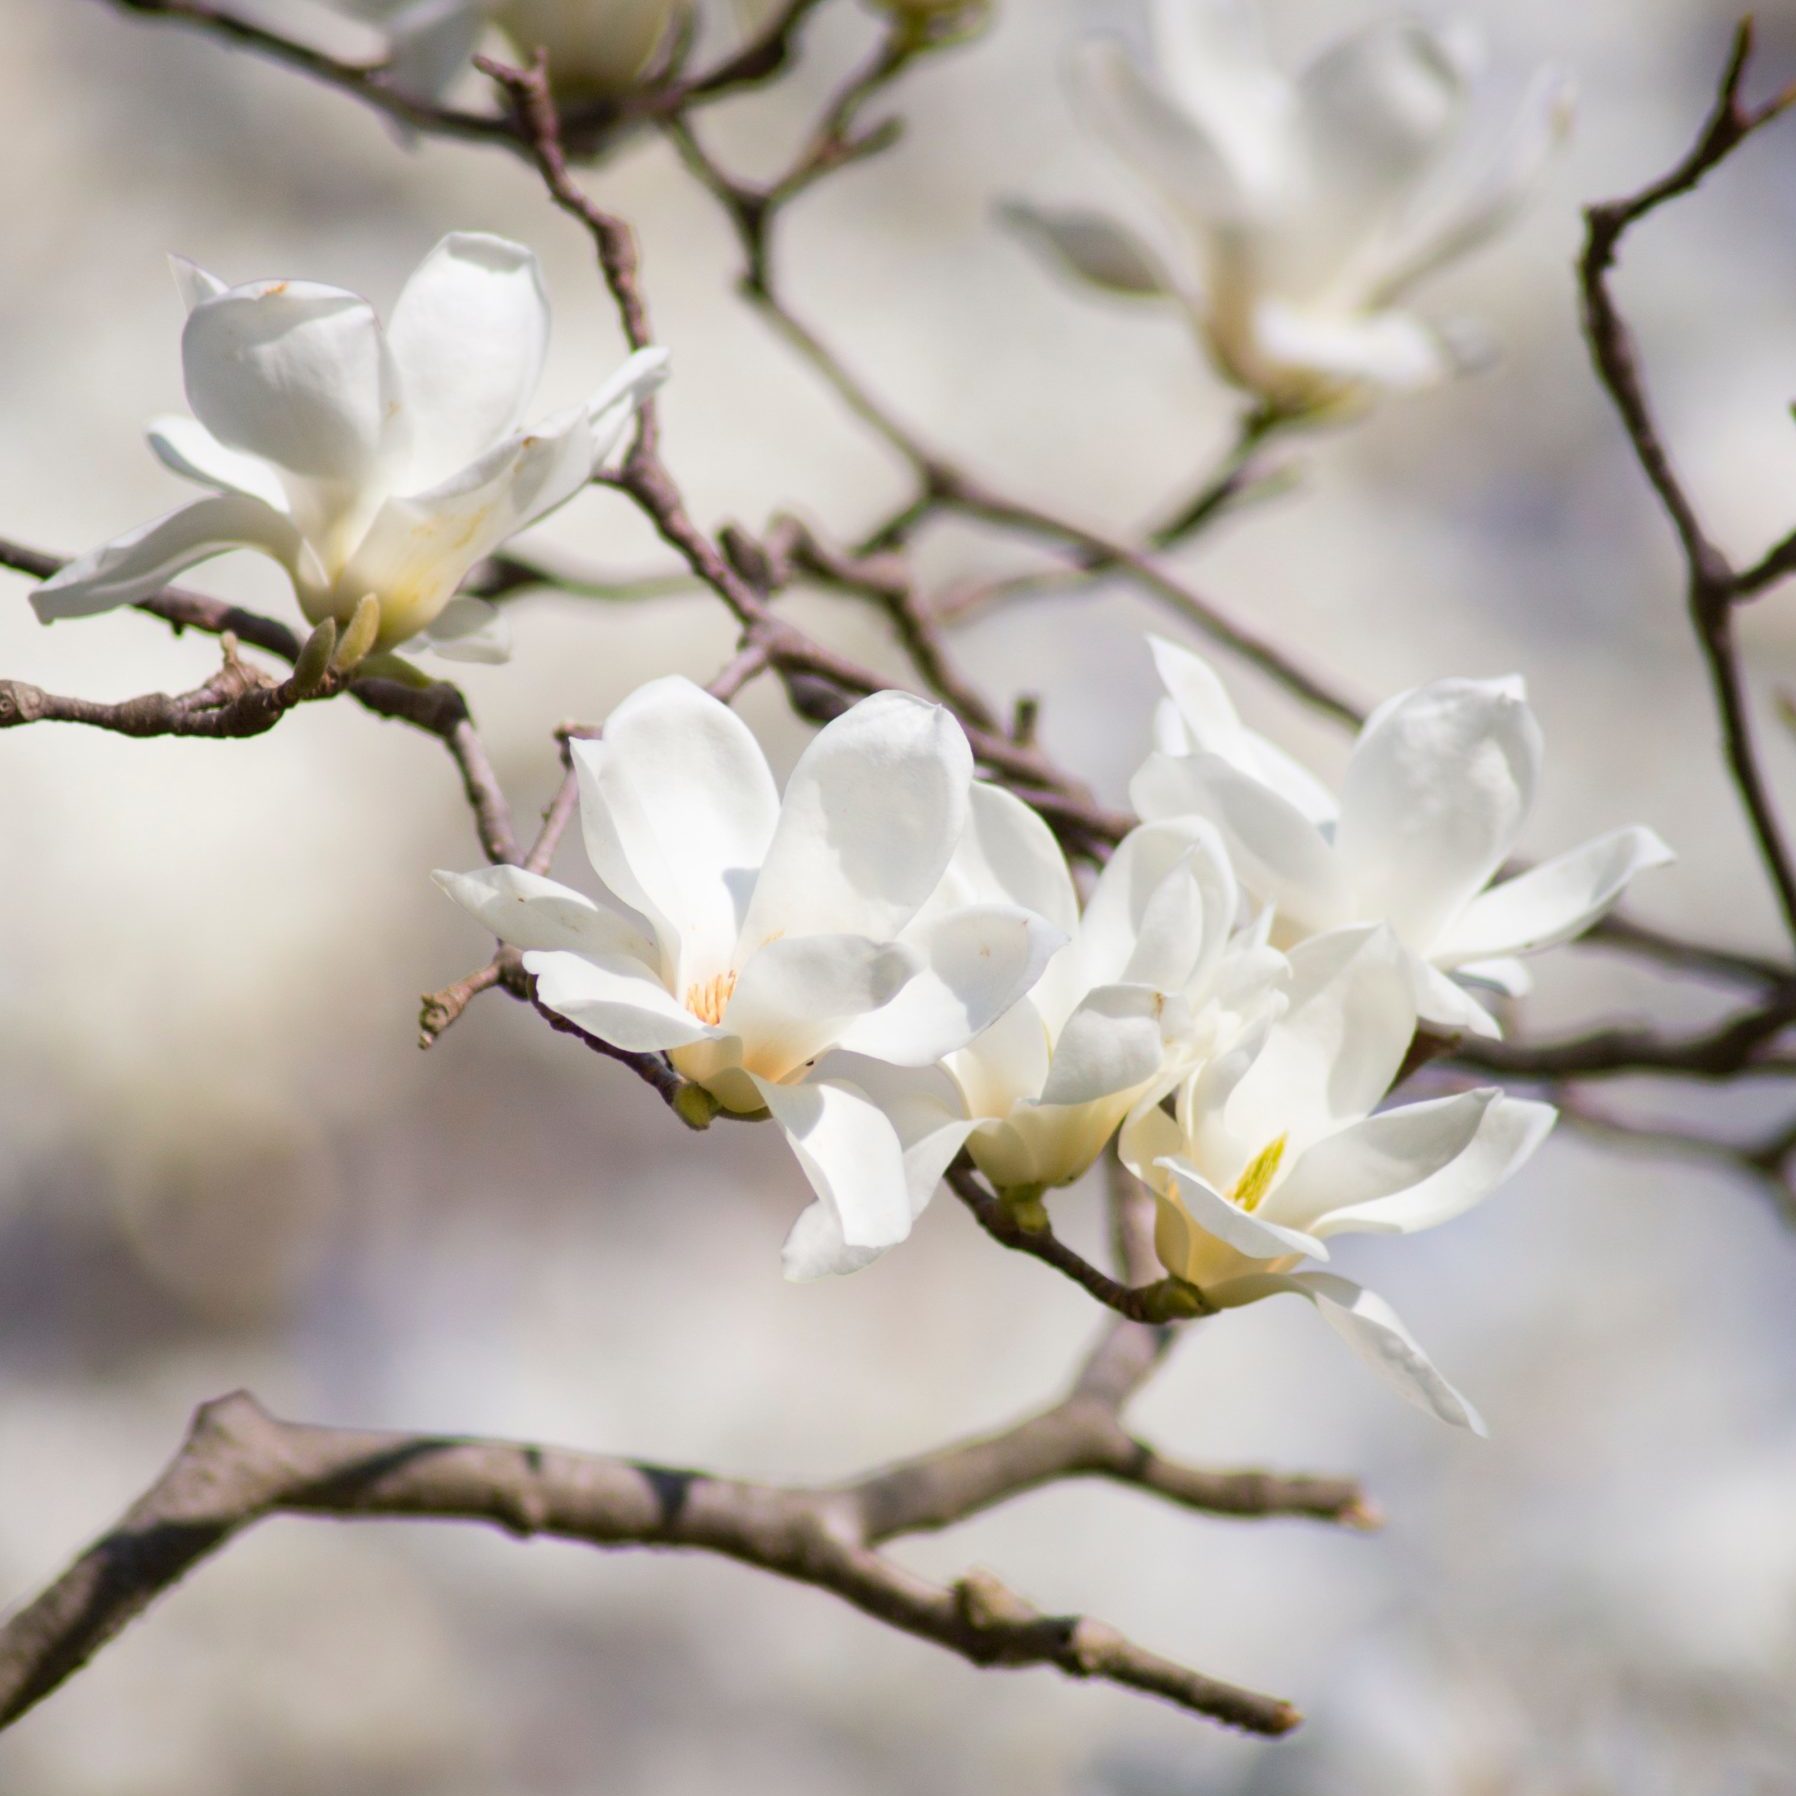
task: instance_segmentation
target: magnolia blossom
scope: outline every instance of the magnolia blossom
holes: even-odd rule
[[[1296,763],[1242,725],[1221,684],[1198,656],[1158,640],[1153,650],[1170,698],[1156,723],[1160,747],[1135,775],[1130,796],[1144,818],[1204,815],[1220,826],[1242,885],[1276,911],[1272,939],[1280,946],[1346,926],[1387,922],[1407,952],[1421,1017],[1439,1027],[1498,1034],[1495,1020],[1449,973],[1517,994],[1527,989],[1527,974],[1514,959],[1571,940],[1609,910],[1636,874],[1674,858],[1655,832],[1639,825],[1613,830],[1511,879],[1491,883],[1511,853],[1533,803],[1542,754],[1541,734],[1519,677],[1494,680],[1445,679],[1389,699],[1368,718],[1352,754],[1338,802]]]
[[[755,737],[728,707],[677,676],[645,685],[612,712],[601,740],[574,741],[586,849],[605,890],[598,901],[512,866],[436,876],[447,892],[524,955],[541,1003],[617,1049],[667,1053],[675,1067],[731,1113],[770,1113],[786,1134],[819,1200],[787,1248],[793,1276],[848,1269],[903,1238],[971,1125],[943,1093],[934,1063],[964,1046],[1032,986],[1063,937],[1047,920],[1011,903],[924,907],[939,885],[967,822],[973,762],[963,732],[945,710],[899,692],[866,698],[822,730],[799,759],[781,799]]]
[[[496,609],[455,591],[475,563],[581,490],[621,435],[639,402],[666,377],[665,351],[636,353],[588,401],[521,429],[545,356],[550,316],[538,263],[529,249],[492,235],[454,234],[441,241],[408,280],[384,329],[372,306],[350,291],[285,279],[231,287],[183,260],[174,269],[189,311],[181,346],[191,417],[164,417],[149,430],[150,447],[171,470],[214,490],[210,496],[133,531],[72,563],[33,592],[32,603],[43,621],[93,614],[142,599],[194,564],[236,548],[259,550],[287,570],[307,619],[348,624],[366,594],[379,602],[379,650],[412,641],[459,659],[501,660],[508,651]]]
[[[1177,1086],[1175,1115],[1149,1101],[1127,1121],[1120,1145],[1125,1162],[1156,1198],[1156,1251],[1169,1272],[1199,1288],[1209,1305],[1222,1310],[1286,1292],[1305,1297],[1397,1390],[1444,1419],[1483,1432],[1475,1412],[1433,1367],[1388,1305],[1340,1276],[1291,1268],[1328,1260],[1327,1239],[1348,1232],[1405,1234],[1446,1222],[1482,1200],[1530,1157],[1556,1119],[1552,1108],[1485,1089],[1373,1113],[1396,1077],[1414,1032],[1415,1014],[1403,955],[1388,929],[1346,931],[1294,949],[1284,1013],[1251,1027],[1236,1045],[1190,1072]]]
[[[1093,38],[1075,56],[1076,91],[1091,122],[1155,192],[1189,248],[1167,260],[1110,217],[1092,212],[1013,207],[1010,215],[1082,277],[1110,290],[1173,299],[1187,308],[1223,375],[1279,409],[1297,411],[1437,382],[1463,364],[1470,347],[1462,331],[1443,330],[1400,308],[1418,280],[1498,232],[1528,197],[1569,120],[1569,85],[1551,70],[1536,75],[1506,132],[1480,144],[1474,127],[1480,59],[1468,32],[1403,18],[1374,25],[1326,49],[1293,78],[1270,61],[1253,0],[1150,0],[1152,55],[1141,59],[1117,36]]]
[[[616,97],[635,85],[691,6],[692,0],[338,0],[345,11],[376,26],[382,36],[386,74],[400,92],[424,99],[441,98],[467,67],[488,25],[499,27],[518,56],[528,59],[539,47],[547,52],[550,77],[559,97],[576,100]]]
[[[1263,1001],[1283,969],[1283,957],[1233,936],[1239,898],[1218,833],[1197,819],[1139,827],[1123,840],[1097,880],[1083,914],[1064,856],[1043,820],[1001,788],[974,786],[971,822],[937,902],[1014,904],[1045,918],[1068,938],[1031,992],[945,1065],[976,1122],[967,1145],[977,1165],[1000,1191],[1036,1191],[1075,1180],[1092,1164],[1133,1104],[1161,1077],[1170,1057],[1188,1058],[1237,1026],[1243,1009]]]

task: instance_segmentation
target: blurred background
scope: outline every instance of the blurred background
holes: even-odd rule
[[[1045,1492],[902,1555],[937,1575],[987,1564],[1050,1610],[1088,1608],[1169,1655],[1298,1701],[1311,1723],[1275,1748],[1050,1673],[982,1674],[811,1593],[725,1564],[514,1543],[474,1527],[269,1523],[204,1569],[0,1744],[6,1796],[690,1796],[721,1790],[815,1796],[1743,1796],[1796,1789],[1796,1239],[1761,1193],[1706,1165],[1597,1148],[1563,1130],[1511,1190],[1448,1231],[1344,1252],[1487,1413],[1494,1438],[1468,1439],[1393,1401],[1301,1306],[1266,1305],[1194,1334],[1140,1406],[1143,1430],[1186,1458],[1360,1474],[1391,1519],[1381,1535],[1201,1519],[1097,1486]],[[688,1136],[638,1084],[493,995],[421,1056],[416,999],[482,962],[489,946],[424,875],[479,858],[450,764],[435,742],[333,703],[245,743],[145,743],[44,725],[0,742],[0,1605],[29,1594],[144,1487],[202,1399],[246,1385],[280,1414],[342,1423],[525,1436],[771,1478],[833,1477],[1008,1419],[1053,1394],[1098,1320],[1079,1294],[938,1202],[911,1244],[850,1281],[786,1286],[777,1247],[803,1196],[771,1130]],[[1580,201],[1638,185],[1683,149],[1708,100],[1732,16],[1710,0],[1467,0],[1507,69],[1563,61],[1582,87],[1578,135],[1525,226],[1429,290],[1426,309],[1486,320],[1504,349],[1493,371],[1301,446],[1301,485],[1186,553],[1206,588],[1373,696],[1443,673],[1525,672],[1550,743],[1547,785],[1524,847],[1545,854],[1624,820],[1654,824],[1683,856],[1638,891],[1641,915],[1770,951],[1778,929],[1720,764],[1668,540],[1582,360],[1570,273]],[[70,554],[186,497],[140,442],[153,414],[182,409],[171,249],[233,280],[299,274],[390,298],[445,229],[503,230],[538,247],[557,307],[544,410],[585,393],[621,351],[585,242],[505,158],[451,145],[403,146],[353,102],[200,36],[63,0],[0,0],[0,219],[0,533]],[[1001,0],[987,36],[916,71],[891,102],[914,126],[897,152],[827,185],[786,223],[791,298],[916,428],[1005,488],[1116,530],[1159,512],[1226,443],[1233,408],[1174,320],[1060,285],[992,224],[1002,197],[1146,203],[1070,116],[1059,71],[1071,0]],[[1750,555],[1796,520],[1796,121],[1786,121],[1629,243],[1620,291],[1642,334],[1666,428],[1718,530]],[[646,139],[589,177],[642,234],[650,299],[678,370],[666,399],[668,455],[705,523],[793,506],[845,536],[906,496],[903,472],[731,297],[732,243],[709,201]],[[595,718],[650,673],[712,674],[730,645],[715,603],[537,597],[515,609],[516,659],[465,681],[522,819],[553,790],[557,721]],[[1149,607],[1109,586],[992,615],[964,634],[967,663],[998,694],[1041,693],[1045,740],[1116,800],[1147,739]],[[98,698],[195,684],[217,650],[134,614],[40,630],[17,577],[0,573],[0,670]],[[824,9],[803,73],[705,124],[734,167],[767,170],[871,28],[850,3]],[[1537,1024],[1598,1014],[1696,1019],[1711,1000],[1592,953],[1545,966]],[[666,565],[621,501],[594,491],[540,530],[540,547],[627,575]],[[1796,674],[1796,600],[1784,590],[1745,617],[1745,652],[1762,702]],[[923,556],[938,585],[1032,565],[1025,545],[943,528]],[[1251,717],[1334,771],[1346,746],[1233,669]],[[294,602],[269,564],[239,556],[194,583],[291,618]],[[1290,0],[1273,17],[1298,49],[1373,9]],[[1796,13],[1763,8],[1763,82],[1796,79]],[[889,656],[860,611],[817,601],[808,620],[859,654]],[[759,689],[744,706],[784,765],[803,735]],[[1767,724],[1771,777],[1796,805],[1796,743]],[[1752,1099],[1704,1099],[1709,1124],[1751,1126]],[[1096,1226],[1095,1192],[1057,1200],[1070,1231]]]

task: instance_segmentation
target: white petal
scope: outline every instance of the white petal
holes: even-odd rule
[[[402,448],[405,423],[395,372],[378,319],[367,302],[344,290],[307,282],[270,281],[231,289],[196,306],[184,327],[182,351],[187,393],[194,414],[222,444],[268,461],[286,473],[296,515],[308,529],[307,512],[330,519],[384,479],[384,470]]]
[[[664,677],[639,688],[611,712],[602,741],[576,741],[572,749],[580,774],[587,848],[597,873],[616,897],[658,923],[669,977],[686,983],[744,967],[731,955],[756,874],[773,838],[780,807],[773,780],[755,736],[732,710],[682,677]]]
[[[1073,1013],[1054,1045],[1050,1072],[1040,1100],[1047,1105],[1079,1105],[1139,1087],[1159,1073],[1164,1055],[1163,1019],[1166,1003],[1164,995],[1145,987],[1109,986],[1090,992]]]
[[[908,1236],[913,1220],[902,1147],[892,1123],[873,1102],[847,1086],[819,1080],[790,1086],[757,1079],[756,1084],[771,1114],[785,1134],[818,1199],[832,1211],[841,1240],[849,1248],[883,1250]]]
[[[1243,724],[1220,678],[1199,655],[1182,645],[1151,634],[1146,638],[1156,669],[1182,727],[1183,740],[1168,753],[1216,753],[1240,771],[1267,785],[1314,822],[1332,821],[1337,810],[1333,794],[1293,757]]]
[[[923,1067],[963,1048],[1033,988],[1064,937],[1039,917],[1013,906],[973,906],[911,925],[901,941],[922,958],[923,966],[887,1004],[850,1024],[839,1039],[841,1047],[899,1067]]]
[[[1142,788],[1145,779],[1180,783],[1185,802],[1215,822],[1223,833],[1237,878],[1251,895],[1274,906],[1289,924],[1303,931],[1321,930],[1348,919],[1348,895],[1334,849],[1311,819],[1271,788],[1243,774],[1218,755],[1200,754],[1174,761],[1151,756],[1130,791],[1139,806],[1155,794]]]
[[[1453,148],[1465,120],[1466,75],[1448,37],[1417,20],[1397,19],[1375,24],[1321,54],[1300,76],[1298,121],[1307,203],[1296,247],[1317,279],[1324,279],[1404,213]]]
[[[492,665],[506,662],[512,654],[512,637],[508,618],[498,606],[467,594],[452,597],[433,621],[416,639],[418,643],[446,660]]]
[[[423,100],[440,100],[469,64],[486,24],[486,7],[477,0],[410,0],[409,4],[394,5],[392,0],[382,0],[388,39],[388,59],[384,76],[397,92]]]
[[[665,349],[651,348],[635,351],[589,399],[586,407],[593,435],[594,473],[613,448],[641,404],[666,382],[669,374],[669,354]]]
[[[336,590],[347,607],[369,591],[381,598],[380,648],[391,647],[432,626],[471,567],[513,535],[580,491],[591,474],[591,434],[583,409],[570,408],[528,434],[508,439],[439,487],[407,497],[389,498],[381,507],[336,582]]]
[[[766,1079],[783,1079],[842,1039],[852,1022],[897,997],[920,969],[919,957],[907,947],[852,935],[828,934],[780,938],[747,958],[724,1014],[724,1027],[741,1039],[743,1063],[750,1072]]]
[[[172,414],[154,421],[147,434],[150,448],[163,464],[180,476],[221,491],[246,494],[285,514],[288,496],[277,472],[256,457],[226,448],[194,419]]]
[[[31,604],[42,622],[95,614],[150,597],[187,568],[238,547],[254,549],[270,556],[292,572],[301,558],[301,545],[291,522],[259,501],[239,494],[207,497],[139,528],[75,560],[30,592]]]
[[[1267,162],[1270,146],[1245,133],[1223,145],[1154,79],[1144,74],[1120,43],[1100,37],[1077,47],[1070,63],[1074,98],[1087,122],[1172,206],[1202,224],[1228,224],[1244,219],[1257,190],[1265,192],[1275,177]]]
[[[1343,787],[1337,850],[1353,890],[1358,917],[1388,919],[1404,943],[1425,955],[1506,858],[1532,803],[1542,751],[1540,732],[1518,680],[1478,681],[1454,678],[1397,696],[1373,713],[1355,746]]]
[[[1050,828],[1035,810],[1006,789],[976,780],[970,789],[967,823],[935,899],[945,911],[971,904],[1004,904],[1032,911],[1069,939],[1079,927],[1079,900],[1065,856]]]
[[[1381,1299],[1335,1274],[1307,1273],[1253,1275],[1206,1288],[1205,1296],[1221,1307],[1233,1307],[1286,1292],[1306,1298],[1367,1365],[1402,1397],[1447,1422],[1482,1436],[1488,1432],[1475,1409],[1434,1367],[1396,1313]]]
[[[1303,1153],[1314,1141],[1370,1113],[1388,1091],[1414,1036],[1415,1014],[1407,957],[1386,929],[1341,931],[1306,942],[1292,952],[1288,1007],[1268,1031],[1265,1044],[1228,1099],[1227,1129],[1250,1153],[1281,1134],[1289,1136],[1291,1153]]]
[[[1032,994],[1009,1009],[967,1047],[949,1057],[948,1067],[964,1094],[970,1113],[981,1118],[1002,1117],[1017,1103],[1038,1098],[1049,1076],[1053,1036]]]
[[[530,952],[525,955],[525,970],[537,979],[537,997],[548,1008],[614,1047],[633,1052],[656,1052],[724,1039],[724,1032],[704,1024],[677,1002],[641,963],[620,953],[601,964],[584,949],[581,954],[562,952]]]
[[[1441,937],[1436,948],[1437,958],[1450,965],[1538,951],[1578,937],[1616,903],[1637,873],[1672,862],[1676,857],[1653,830],[1630,825],[1595,839],[1476,896]]]
[[[1511,127],[1482,166],[1475,168],[1448,205],[1439,211],[1390,259],[1374,296],[1381,302],[1395,297],[1444,264],[1467,254],[1505,227],[1538,189],[1549,161],[1570,132],[1575,94],[1573,83],[1563,71],[1545,67],[1532,79]]]
[[[1251,316],[1252,355],[1280,374],[1350,388],[1362,385],[1399,393],[1423,391],[1462,371],[1462,359],[1441,331],[1407,314],[1396,312],[1363,313],[1296,306],[1268,295],[1257,302]]]
[[[1478,997],[1432,963],[1406,950],[1412,977],[1417,1018],[1437,1034],[1467,1033],[1493,1040],[1500,1039],[1502,1032],[1497,1020]]]
[[[1320,1142],[1304,1153],[1269,1201],[1281,1221],[1324,1237],[1341,1232],[1408,1233],[1449,1221],[1479,1203],[1525,1163],[1552,1128],[1557,1115],[1549,1105],[1508,1098],[1493,1088],[1402,1106],[1374,1115]]]
[[[886,692],[862,700],[822,730],[801,756],[788,783],[774,836],[755,888],[740,938],[745,955],[780,934],[847,933],[887,939],[903,928],[937,886],[965,827],[973,761],[964,734],[947,710],[902,693]]]
[[[185,310],[190,312],[204,300],[218,296],[228,290],[228,284],[210,273],[193,261],[180,255],[169,255],[169,265]]]
[[[1135,296],[1166,297],[1178,291],[1153,251],[1121,224],[1095,211],[1044,207],[1013,200],[1000,206],[1000,217],[1030,245],[1080,279],[1107,291]]]
[[[453,233],[439,242],[408,280],[393,308],[387,338],[414,433],[406,490],[435,487],[520,427],[540,377],[548,341],[549,307],[537,258],[528,248],[500,237],[477,233]]]
[[[499,939],[521,950],[569,951],[605,960],[620,956],[640,962],[645,972],[654,965],[655,947],[636,922],[570,888],[519,867],[498,865],[467,873],[438,870],[432,876],[436,884]]]
[[[1098,878],[1084,913],[1078,939],[1081,970],[1088,985],[1129,983],[1167,992],[1184,991],[1199,969],[1215,956],[1233,924],[1237,897],[1226,851],[1216,830],[1201,819],[1142,824],[1125,836]]]
[[[959,1108],[954,1084],[937,1069],[902,1071],[849,1054],[832,1053],[818,1067],[819,1082],[845,1087],[874,1104],[892,1125],[900,1144],[909,1205],[913,1219],[922,1213],[973,1125]],[[782,1253],[787,1278],[801,1281],[847,1273],[864,1267],[885,1250],[877,1247],[850,1247],[843,1238],[840,1220],[831,1205],[820,1199],[799,1216]]]
[[[1248,1211],[1209,1185],[1194,1168],[1174,1157],[1161,1158],[1156,1165],[1171,1177],[1181,1204],[1193,1226],[1249,1259],[1270,1261],[1294,1254],[1325,1261],[1330,1257],[1323,1243],[1309,1234]]]

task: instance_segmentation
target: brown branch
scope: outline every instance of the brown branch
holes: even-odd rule
[[[1685,562],[1690,620],[1710,676],[1730,770],[1790,933],[1796,937],[1796,867],[1760,767],[1734,633],[1733,611],[1743,592],[1742,579],[1706,528],[1658,429],[1648,398],[1636,343],[1614,300],[1609,281],[1622,238],[1630,227],[1695,187],[1746,140],[1796,101],[1796,88],[1755,109],[1743,103],[1742,88],[1752,48],[1751,23],[1738,26],[1715,104],[1692,147],[1668,173],[1633,195],[1586,209],[1586,243],[1579,263],[1584,328],[1596,370],[1621,419],[1635,457],[1671,523]],[[1762,565],[1747,577],[1761,582],[1771,577]]]
[[[947,1183],[986,1233],[1005,1247],[1036,1257],[1079,1285],[1100,1304],[1131,1322],[1155,1325],[1211,1313],[1199,1290],[1172,1277],[1141,1285],[1128,1285],[1106,1274],[1054,1234],[1043,1209],[1008,1203],[986,1188],[964,1158],[948,1169]]]
[[[176,1459],[114,1527],[0,1628],[0,1727],[11,1723],[43,1699],[187,1572],[253,1524],[275,1514],[483,1521],[523,1538],[544,1536],[605,1548],[640,1547],[710,1552],[829,1592],[875,1618],[983,1666],[1042,1666],[1143,1691],[1228,1725],[1267,1735],[1287,1732],[1299,1719],[1290,1705],[1198,1674],[1139,1647],[1090,1618],[1045,1615],[983,1571],[945,1587],[926,1581],[876,1550],[885,1539],[942,1527],[1060,1476],[1100,1475],[1191,1508],[1250,1515],[1302,1514],[1364,1527],[1371,1518],[1356,1487],[1341,1481],[1209,1473],[1170,1464],[1126,1436],[1110,1407],[1078,1395],[994,1438],[963,1444],[843,1486],[819,1489],[754,1484],[617,1458],[490,1440],[424,1437],[314,1427],[279,1421],[242,1392],[202,1407]]]

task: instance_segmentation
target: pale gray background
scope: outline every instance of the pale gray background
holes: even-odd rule
[[[1485,1444],[1392,1401],[1301,1308],[1271,1304],[1194,1338],[1143,1405],[1151,1430],[1189,1456],[1363,1472],[1392,1519],[1382,1537],[1201,1520],[1095,1487],[1049,1493],[905,1554],[938,1571],[988,1563],[1048,1607],[1086,1607],[1207,1670],[1291,1695],[1315,1717],[1298,1743],[1268,1750],[1126,1695],[971,1669],[811,1594],[729,1566],[516,1545],[474,1529],[278,1523],[235,1546],[0,1745],[0,1790],[46,1796],[680,1796],[722,1790],[910,1796],[1486,1796],[1715,1796],[1796,1790],[1796,1360],[1789,1327],[1796,1246],[1759,1195],[1703,1168],[1614,1156],[1562,1138],[1498,1202],[1435,1238],[1357,1246],[1344,1265],[1388,1295],[1493,1423]],[[493,996],[426,1058],[414,1046],[416,996],[478,963],[486,945],[424,875],[477,857],[449,764],[434,744],[344,704],[307,709],[251,744],[146,744],[45,726],[0,741],[0,1602],[26,1593],[118,1511],[168,1454],[196,1400],[245,1384],[282,1412],[332,1421],[519,1434],[771,1476],[831,1476],[1009,1416],[1050,1392],[1096,1319],[1078,1294],[938,1204],[909,1246],[854,1280],[796,1290],[778,1278],[777,1244],[802,1194],[770,1131],[687,1137],[642,1089]],[[1526,672],[1552,751],[1532,852],[1635,818],[1658,826],[1684,857],[1640,892],[1643,913],[1768,949],[1776,924],[1719,768],[1666,539],[1583,367],[1568,273],[1579,200],[1639,182],[1687,141],[1724,46],[1728,11],[1696,0],[1481,0],[1502,58],[1568,62],[1584,90],[1578,138],[1528,225],[1430,295],[1490,322],[1506,350],[1500,369],[1313,445],[1303,495],[1247,518],[1188,558],[1206,585],[1372,695],[1440,673]],[[542,251],[558,311],[544,410],[590,387],[620,351],[583,239],[504,158],[452,147],[404,153],[354,104],[208,41],[69,0],[0,0],[0,220],[0,531],[69,553],[182,499],[139,435],[180,393],[171,249],[235,278],[303,274],[386,300],[444,229],[506,230]],[[1070,118],[1056,70],[1070,5],[1002,0],[1000,29],[902,88],[912,141],[818,196],[787,235],[793,296],[917,426],[1009,488],[1116,528],[1155,511],[1222,440],[1230,408],[1176,324],[1057,286],[989,223],[1001,195],[1143,201]],[[1796,126],[1782,127],[1630,245],[1622,291],[1644,334],[1668,427],[1718,528],[1752,552],[1796,517]],[[729,240],[711,206],[649,142],[595,176],[597,193],[641,227],[657,323],[675,355],[667,452],[707,522],[793,503],[845,532],[903,494],[899,472],[728,296]],[[729,648],[720,608],[695,597],[637,609],[538,599],[517,611],[518,658],[466,681],[523,815],[551,788],[553,723],[595,717],[650,672],[711,673]],[[971,632],[966,655],[998,691],[1042,691],[1047,739],[1116,798],[1147,735],[1146,606],[1112,592],[1020,608]],[[193,682],[217,652],[131,615],[40,631],[15,577],[0,575],[0,671],[100,697]],[[589,494],[541,535],[618,570],[655,566],[655,548],[618,500]],[[1561,954],[1540,1012],[1699,1006]],[[713,128],[730,153],[769,167],[818,75]],[[1789,591],[1747,618],[1744,647],[1761,697],[1796,674]],[[940,580],[1018,566],[1022,550],[959,530],[930,538]],[[1246,680],[1254,715],[1336,767],[1343,745]],[[239,557],[198,579],[291,616],[274,570]],[[1370,11],[1316,0],[1278,10],[1299,45]],[[1766,6],[1765,80],[1796,77],[1796,20]],[[801,736],[760,693],[746,707],[785,761]],[[858,612],[814,608],[819,628],[878,653]],[[1796,800],[1796,751],[1770,728],[1771,780]],[[850,8],[818,36],[833,58],[858,34]]]

